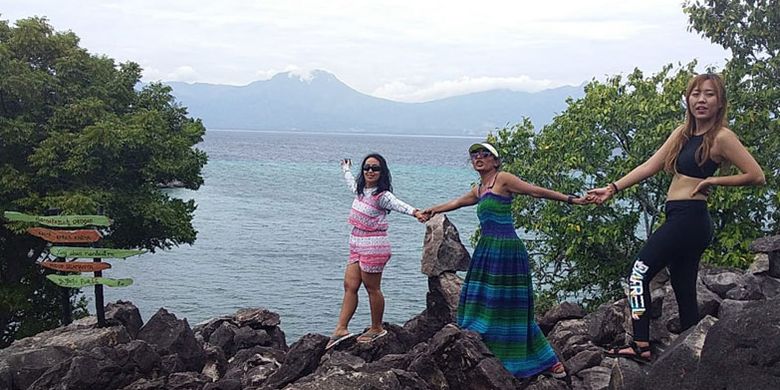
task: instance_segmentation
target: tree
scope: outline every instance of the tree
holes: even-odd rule
[[[673,74],[669,65],[657,74],[646,78],[641,71],[636,70],[625,78],[615,75],[604,82],[594,81],[585,86],[585,96],[577,100],[569,100],[567,109],[536,134],[528,122],[496,132],[496,141],[504,159],[503,168],[532,183],[565,192],[578,193],[613,181],[648,158],[685,116],[680,97],[695,64],[690,64]],[[588,306],[616,298],[622,291],[620,282],[626,275],[632,259],[661,217],[660,211],[671,176],[660,174],[622,192],[617,200],[603,206],[574,207],[555,202],[543,202],[527,197],[516,197],[513,207],[517,227],[529,233],[528,248],[535,265],[535,284],[546,288],[539,293],[539,308],[543,309],[551,303],[565,299],[576,299]]]
[[[684,10],[689,15],[690,28],[732,52],[732,57],[725,66],[724,72],[733,118],[732,125],[746,144],[761,145],[762,153],[755,157],[764,169],[767,180],[766,191],[762,198],[745,199],[739,191],[715,206],[726,208],[740,208],[743,214],[750,214],[766,225],[763,231],[778,233],[777,224],[780,219],[780,210],[778,206],[778,177],[780,173],[777,157],[780,153],[780,67],[780,5],[777,0],[709,0],[705,1],[687,1]],[[740,241],[744,246],[747,238],[752,236],[753,231],[745,231],[737,224],[721,221],[722,228],[731,230],[731,240]],[[773,208],[766,213],[767,206]]]
[[[195,202],[171,198],[159,189],[159,184],[178,180],[186,188],[197,189],[202,183],[201,171],[207,160],[205,153],[193,147],[202,140],[205,130],[200,121],[188,117],[186,109],[175,102],[169,87],[154,83],[136,91],[141,75],[141,67],[131,62],[117,64],[110,58],[91,54],[79,46],[79,38],[73,32],[55,32],[45,18],[31,18],[17,21],[14,26],[0,20],[0,211],[12,210],[40,215],[49,209],[59,209],[64,214],[89,214],[104,213],[114,219],[101,242],[108,247],[160,249],[193,242],[197,235],[191,223]],[[59,324],[59,291],[43,278],[43,273],[35,263],[46,244],[21,232],[24,226],[1,225],[0,234],[0,346],[7,345],[15,337],[24,337]]]
[[[537,134],[528,121],[498,131],[493,138],[505,159],[504,168],[531,182],[563,191],[580,191],[614,181],[647,159],[684,119],[683,92],[696,67],[694,62],[674,71],[670,64],[656,74],[646,78],[638,69],[625,77],[613,76],[603,82],[593,81],[586,86],[584,98],[568,101],[568,108]],[[692,28],[732,51],[734,55],[723,71],[730,107],[729,124],[765,170],[767,185],[761,188],[742,187],[714,190],[708,203],[715,227],[715,240],[703,257],[703,262],[744,268],[752,262],[753,256],[746,247],[753,239],[778,231],[780,198],[777,191],[779,168],[775,161],[780,151],[780,56],[780,8],[775,0],[705,0],[686,3],[684,10],[689,14]],[[619,297],[622,292],[621,284],[634,258],[650,232],[662,222],[662,209],[671,174],[659,174],[619,193],[618,198],[603,207],[573,208],[551,202],[541,202],[525,197],[516,198],[513,207],[517,227],[530,234],[529,247],[535,267],[535,283],[546,288],[538,292],[541,309],[563,299],[577,299],[590,306]]]

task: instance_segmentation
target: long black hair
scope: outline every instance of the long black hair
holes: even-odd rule
[[[385,191],[389,191],[392,192],[392,179],[391,174],[384,157],[377,153],[372,153],[365,156],[360,166],[359,165],[360,173],[356,180],[357,194],[362,194],[366,184],[363,172],[363,167],[369,158],[374,158],[379,161],[381,167],[379,180],[378,180],[376,189],[372,195],[377,195]]]

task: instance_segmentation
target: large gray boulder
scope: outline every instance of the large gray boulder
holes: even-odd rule
[[[563,303],[556,305],[546,312],[537,322],[540,328],[545,335],[554,327],[556,323],[562,320],[577,319],[585,317],[587,313],[579,304],[568,302],[563,302]]]
[[[47,390],[56,388],[69,389],[116,389],[124,387],[141,378],[151,378],[161,371],[161,361],[159,356],[150,345],[143,341],[136,340],[114,347],[98,347],[88,351],[79,351],[71,358],[62,362],[48,370],[26,389],[31,390]]]
[[[305,335],[291,346],[290,350],[287,352],[284,363],[272,374],[268,378],[263,384],[264,387],[275,389],[280,389],[296,380],[314,372],[319,364],[320,358],[325,354],[325,348],[329,339],[325,335],[311,334]]]
[[[428,277],[428,286],[429,290],[426,296],[426,309],[420,314],[414,317],[405,323],[403,327],[413,338],[412,344],[416,344],[430,338],[444,326],[447,324],[456,322],[457,308],[459,301],[460,291],[463,281],[458,275],[453,272],[445,272],[433,277]]]
[[[131,338],[125,327],[120,325],[103,328],[96,328],[96,320],[93,316],[76,321],[69,325],[40,333],[34,336],[15,341],[8,347],[0,350],[0,389],[25,389],[51,368],[75,356],[78,351],[88,351],[98,347],[112,347],[130,342]]]
[[[421,272],[430,277],[434,277],[444,272],[467,271],[470,260],[470,255],[461,242],[457,229],[444,214],[438,214],[431,218],[426,224],[426,232],[424,240],[423,252],[421,266]]]
[[[699,363],[704,342],[708,332],[718,320],[711,316],[707,316],[696,325],[682,333],[653,363],[645,383],[648,389],[658,389],[673,388],[681,390],[690,390],[695,388],[696,382],[695,378]]]
[[[780,389],[780,316],[780,298],[750,305],[735,315],[723,316],[709,331],[705,339],[696,378],[697,389],[707,390],[728,389],[752,389],[761,390]]]
[[[201,346],[197,341],[186,319],[180,320],[163,308],[160,308],[139,331],[137,338],[153,345],[161,356],[170,355],[176,355],[183,365],[184,370],[189,371],[200,372],[204,365],[205,361],[205,353]]]

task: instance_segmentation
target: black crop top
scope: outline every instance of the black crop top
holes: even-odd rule
[[[676,163],[676,171],[681,174],[692,177],[703,179],[712,176],[719,166],[716,162],[709,158],[705,161],[703,165],[699,166],[695,157],[696,152],[702,143],[703,135],[691,137],[683,146],[678,155]]]

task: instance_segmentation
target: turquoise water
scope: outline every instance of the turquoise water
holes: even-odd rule
[[[468,163],[467,147],[480,139],[431,137],[225,131],[210,130],[199,147],[209,153],[209,162],[202,172],[206,183],[197,191],[169,190],[171,196],[195,200],[198,206],[193,221],[199,235],[195,244],[121,260],[110,260],[113,266],[104,276],[116,278],[132,277],[136,283],[126,288],[105,288],[106,301],[129,300],[138,306],[145,322],[161,306],[194,324],[221,315],[231,314],[242,307],[264,307],[279,313],[289,343],[309,332],[328,334],[335,325],[341,301],[343,274],[348,253],[349,226],[346,221],[353,197],[343,180],[338,162],[345,157],[355,160],[354,175],[363,156],[374,151],[384,154],[393,175],[394,193],[401,199],[421,209],[463,194],[478,177]],[[409,216],[391,213],[389,217],[393,257],[383,275],[382,288],[386,298],[385,321],[402,324],[425,308],[426,277],[419,272],[425,226]],[[447,214],[460,230],[462,240],[471,251],[468,241],[478,224],[474,207]],[[354,332],[370,324],[367,297],[361,289],[359,307],[350,326]],[[89,299],[93,299],[91,289],[84,289]]]

